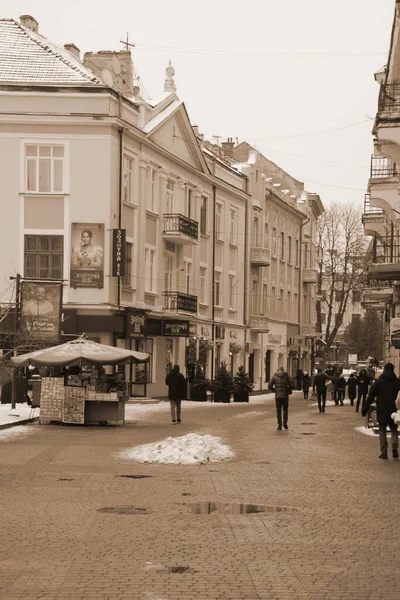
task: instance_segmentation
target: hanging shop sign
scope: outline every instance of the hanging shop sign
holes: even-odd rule
[[[163,323],[163,336],[170,337],[188,337],[190,329],[189,321],[170,320],[168,321],[164,320]]]
[[[77,288],[103,288],[104,284],[104,224],[100,223],[71,223],[71,250],[70,287]]]
[[[137,312],[127,310],[125,317],[125,329],[126,337],[144,337],[145,333],[146,322],[146,318],[144,313],[135,313]]]
[[[21,311],[20,338],[27,342],[46,341],[58,342],[60,338],[62,303],[62,285],[45,282],[41,282],[21,281]]]
[[[112,254],[112,276],[117,277],[125,277],[125,262],[126,258],[125,254],[126,244],[126,229],[113,229]]]
[[[400,318],[392,318],[390,322],[390,340],[392,345],[396,348],[400,348]]]

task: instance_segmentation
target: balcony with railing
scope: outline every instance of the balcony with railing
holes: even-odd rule
[[[186,244],[198,244],[198,222],[182,214],[163,214],[163,237],[170,242],[185,245]]]
[[[164,291],[162,293],[164,300],[164,310],[169,311],[181,313],[197,314],[197,296],[192,295],[181,292],[175,291]]]
[[[362,298],[362,303],[377,303],[384,307],[386,303],[389,303],[393,301],[393,287],[376,287],[372,287],[364,288]]]
[[[375,237],[373,244],[373,252],[372,263],[369,267],[369,277],[373,280],[389,280],[400,279],[400,235],[396,233],[388,236]]]
[[[370,177],[372,180],[379,179],[384,179],[391,178],[399,176],[399,168],[397,164],[390,158],[385,156],[378,156],[372,155],[371,158],[370,173]]]
[[[271,263],[270,254],[270,250],[266,248],[257,246],[259,247],[251,247],[250,252],[250,261],[252,266],[257,267],[269,266]]]
[[[370,235],[374,236],[376,232],[379,235],[385,235],[385,226],[387,218],[385,211],[381,208],[377,206],[372,206],[371,201],[370,194],[366,193],[364,200],[364,211],[362,217],[362,221],[364,228],[364,234],[369,236]]]
[[[265,333],[269,331],[269,318],[263,315],[251,315],[249,320],[249,324],[250,330],[252,330],[258,332],[263,332]]]
[[[400,80],[395,80],[390,83],[385,83],[381,84],[379,96],[378,106],[379,112],[400,113]]]

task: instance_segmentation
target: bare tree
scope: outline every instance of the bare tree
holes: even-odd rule
[[[317,258],[318,268],[317,291],[318,297],[316,309],[317,315],[317,330],[321,332],[325,344],[322,350],[322,359],[324,360],[335,341],[338,331],[342,323],[349,299],[353,291],[358,291],[366,285],[367,267],[366,255],[367,245],[361,221],[362,211],[351,205],[332,204],[325,212],[318,221],[317,228]],[[326,321],[322,325],[322,313],[326,314]]]

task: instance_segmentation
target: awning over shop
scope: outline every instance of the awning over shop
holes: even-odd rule
[[[82,336],[75,340],[53,347],[49,347],[11,358],[11,363],[15,366],[22,367],[30,365],[37,366],[71,366],[80,364],[82,362],[97,365],[111,365],[130,362],[137,363],[144,363],[149,361],[150,354],[108,346],[91,341]]]

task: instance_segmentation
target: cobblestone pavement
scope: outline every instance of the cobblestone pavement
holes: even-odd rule
[[[26,438],[0,442],[1,512],[0,598],[6,600],[303,600],[393,600],[400,597],[399,525],[400,461],[378,461],[379,441],[354,430],[364,422],[349,406],[328,408],[326,414],[318,414],[316,407],[296,393],[291,400],[288,431],[277,432],[273,403],[216,405],[193,409],[183,407],[183,425],[171,427],[168,414],[158,413],[144,420],[118,428],[41,426],[30,425],[35,431]],[[121,460],[116,453],[131,446],[193,432],[220,434],[237,454],[230,462],[194,466],[148,465]],[[247,515],[191,514],[189,504],[202,501],[265,504],[268,512]],[[146,510],[111,512],[98,509],[123,506]],[[151,477],[130,479],[118,475],[146,475]]]

